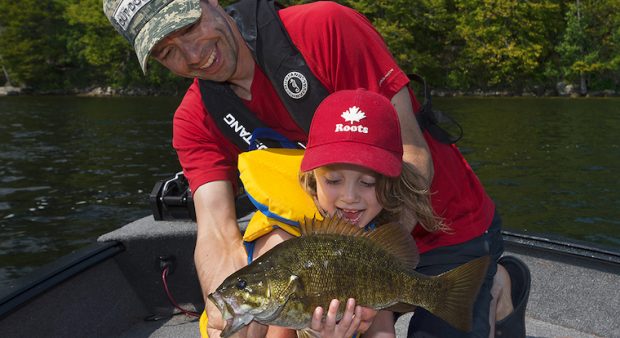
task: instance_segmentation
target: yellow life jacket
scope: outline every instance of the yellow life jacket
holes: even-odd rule
[[[292,235],[299,236],[299,224],[306,217],[313,217],[322,218],[315,205],[312,198],[304,191],[298,180],[299,171],[304,150],[294,149],[278,149],[270,148],[240,153],[238,161],[238,167],[240,174],[240,178],[248,195],[258,210],[250,221],[243,237],[244,241],[251,242],[270,232],[275,228],[280,228]]]

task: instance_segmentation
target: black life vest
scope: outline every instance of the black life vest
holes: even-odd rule
[[[330,94],[312,72],[298,49],[294,46],[277,13],[283,6],[272,0],[242,0],[227,7],[226,11],[235,21],[255,60],[269,79],[292,118],[301,129],[308,133],[314,112],[322,100]],[[243,103],[230,87],[228,83],[216,82],[208,80],[199,80],[201,95],[205,106],[222,133],[243,151],[249,148],[253,131],[267,127]],[[421,128],[430,132],[433,137],[444,143],[455,143],[461,136],[454,137],[438,126],[438,122],[447,121],[454,123],[460,128],[453,119],[438,111],[434,111],[431,106],[430,91],[427,90],[425,81],[419,75],[411,74],[409,79],[423,83],[425,97],[421,111],[417,113],[416,117]],[[267,138],[257,142],[256,148],[264,148],[273,146]],[[304,143],[298,143],[302,148]]]

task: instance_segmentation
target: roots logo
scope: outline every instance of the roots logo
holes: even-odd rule
[[[353,125],[354,122],[359,122],[366,117],[365,113],[359,109],[360,108],[356,106],[354,106],[349,108],[344,112],[340,115],[345,121],[350,123],[348,124],[336,124],[335,132],[353,132],[368,133],[368,127],[364,126],[361,124],[357,125]]]

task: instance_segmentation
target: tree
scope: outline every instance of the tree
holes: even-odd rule
[[[0,1],[0,47],[4,61],[3,66],[13,75],[12,80],[18,85],[26,85],[37,91],[50,91],[65,92],[95,86],[110,86],[118,88],[153,88],[157,92],[177,92],[186,87],[188,81],[174,76],[154,62],[147,77],[143,75],[131,46],[114,30],[103,13],[100,0],[24,0],[22,1]]]
[[[566,27],[561,44],[556,49],[560,52],[564,75],[568,77],[579,76],[580,80],[580,93],[584,95],[587,91],[585,75],[588,69],[585,59],[585,55],[587,46],[586,27],[586,20],[582,18],[582,10],[580,1],[578,0],[573,4],[569,5],[569,9],[566,15]]]
[[[585,95],[592,85],[596,88],[606,88],[618,86],[620,68],[618,57],[620,50],[620,0],[578,0],[569,4],[566,14],[566,28],[562,35],[561,41],[557,47],[561,62],[560,67],[565,80],[579,82],[580,94]]]
[[[92,85],[109,86],[118,88],[139,87],[144,88],[153,87],[160,91],[178,91],[187,86],[187,81],[173,75],[155,62],[150,62],[149,71],[145,76],[142,71],[131,45],[119,34],[115,31],[103,13],[100,0],[72,0],[67,3],[64,15],[70,32],[70,36],[67,47],[70,53],[75,59],[71,73],[74,83],[78,83],[82,86]],[[91,72],[85,76],[83,70],[85,66]]]
[[[457,20],[458,24],[456,28],[460,36],[464,41],[464,47],[457,63],[459,69],[463,72],[470,72],[468,78],[471,82],[462,85],[485,88],[513,88],[518,89],[526,86],[528,78],[536,76],[541,70],[542,61],[550,52],[547,42],[550,34],[548,27],[554,23],[548,21],[560,11],[558,4],[550,0],[527,1],[513,0],[456,0],[456,9],[460,14]]]
[[[2,67],[3,74],[5,78],[5,86],[12,86],[8,72],[5,67],[4,65],[4,61],[1,55],[0,56],[0,64]]]
[[[17,84],[27,84],[33,87],[49,88],[48,84],[56,84],[64,82],[63,73],[67,58],[65,46],[65,38],[63,34],[62,9],[62,3],[51,0],[24,0],[20,1],[0,1],[0,26],[3,32],[0,36],[0,45],[7,68],[13,74],[13,81]]]
[[[589,89],[618,89],[620,85],[620,0],[340,0],[341,4],[354,8],[366,16],[382,35],[393,55],[405,72],[415,72],[423,76],[432,87],[456,90],[505,90],[513,92],[532,89],[540,94],[560,80],[579,82],[582,93]],[[62,92],[96,86],[108,86],[121,89],[139,88],[141,92],[180,92],[186,88],[188,80],[176,77],[156,62],[150,62],[148,75],[143,75],[131,46],[112,27],[103,13],[100,0],[23,0],[19,1],[0,1],[0,50],[2,54],[2,73],[15,85],[26,85],[38,91],[58,90]],[[281,0],[286,5],[314,2],[310,0]],[[226,6],[236,0],[220,0],[221,5]]]

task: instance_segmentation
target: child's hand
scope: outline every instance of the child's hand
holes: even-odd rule
[[[351,298],[347,302],[345,311],[340,321],[336,322],[336,317],[340,303],[337,299],[332,300],[328,309],[325,321],[322,322],[323,310],[320,306],[316,308],[313,315],[311,325],[311,329],[319,333],[322,338],[341,338],[350,337],[358,331],[365,331],[370,325],[376,314],[375,310],[364,309],[360,306],[356,306],[355,300]]]

